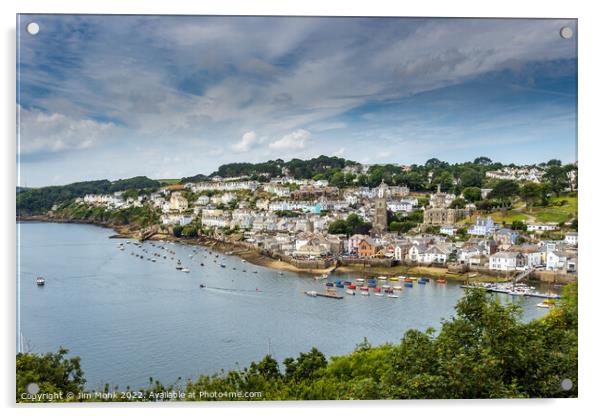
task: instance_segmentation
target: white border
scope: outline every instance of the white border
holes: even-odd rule
[[[602,17],[589,2],[558,1],[532,2],[513,0],[494,2],[464,0],[442,1],[397,2],[380,0],[362,1],[338,0],[334,1],[314,0],[293,1],[279,0],[245,1],[241,0],[192,2],[184,0],[161,1],[157,0],[89,0],[82,2],[63,0],[16,0],[2,2],[2,63],[3,98],[0,105],[4,129],[2,175],[4,202],[0,207],[3,225],[1,253],[4,267],[3,308],[2,379],[0,390],[3,405],[9,413],[34,413],[36,408],[15,408],[14,402],[15,300],[15,222],[14,192],[16,183],[15,148],[15,13],[201,14],[397,16],[488,17],[546,17],[579,19],[579,103],[580,233],[580,362],[579,399],[571,400],[374,402],[351,403],[341,402],[265,403],[256,405],[244,404],[198,404],[166,408],[162,405],[128,407],[127,414],[152,415],[170,413],[196,414],[200,412],[227,413],[237,410],[252,414],[304,414],[308,412],[325,414],[334,410],[354,414],[364,413],[373,408],[383,414],[406,412],[435,412],[446,415],[503,414],[526,411],[537,414],[576,414],[594,406],[600,384],[600,323],[598,319],[602,277],[595,267],[601,240],[595,236],[602,231],[599,212],[602,201],[598,179],[602,177],[598,170],[601,136],[598,121],[600,117],[600,75],[602,71],[600,56]],[[115,406],[89,407],[91,406],[37,408],[46,415],[84,415],[104,413],[124,413]]]

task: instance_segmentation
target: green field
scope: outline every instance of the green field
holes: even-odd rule
[[[555,222],[553,223],[569,222],[577,217],[578,205],[578,197],[560,196],[562,197],[555,197],[550,199],[550,205],[546,207],[537,207],[532,210],[532,215],[534,215],[538,222]],[[564,200],[568,202],[564,205],[560,206],[556,206],[556,204]]]
[[[180,182],[180,179],[158,179],[156,180],[163,184],[176,184]]]

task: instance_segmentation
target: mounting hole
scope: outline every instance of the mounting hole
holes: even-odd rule
[[[571,39],[573,36],[573,31],[570,27],[566,26],[564,27],[562,27],[560,31],[560,36],[564,39]]]
[[[35,22],[30,22],[32,23],[27,24],[26,28],[27,32],[31,35],[37,35],[39,32],[40,28],[39,24]]]

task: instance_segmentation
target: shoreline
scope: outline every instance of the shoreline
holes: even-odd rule
[[[138,228],[134,228],[128,225],[123,225],[86,220],[79,220],[43,215],[34,215],[23,217],[17,217],[17,222],[37,222],[87,224],[112,229],[116,234],[108,237],[112,239],[126,239],[160,241],[170,241],[175,243],[205,247],[222,254],[230,253],[255,265],[281,271],[286,271],[301,274],[312,275],[336,272],[337,273],[348,273],[377,276],[377,275],[390,276],[406,275],[412,277],[444,278],[450,280],[461,282],[473,281],[494,283],[507,281],[509,279],[479,274],[470,278],[468,274],[460,274],[450,273],[447,268],[441,268],[425,266],[411,266],[399,265],[388,268],[380,267],[370,267],[343,265],[320,269],[302,269],[284,261],[267,256],[254,249],[247,247],[242,247],[234,242],[223,241],[204,236],[194,238],[176,237],[170,234],[154,232],[146,237],[139,233],[145,230]]]

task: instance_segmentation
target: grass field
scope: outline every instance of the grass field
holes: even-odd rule
[[[156,179],[162,184],[176,184],[180,182],[180,179]]]
[[[533,209],[532,213],[539,222],[555,222],[553,223],[569,222],[577,217],[578,205],[578,201],[577,197],[560,196],[562,197],[555,197],[550,199],[550,206],[544,207],[538,207]],[[554,205],[564,200],[568,202],[565,205],[559,206]]]

